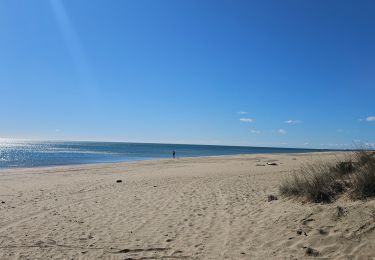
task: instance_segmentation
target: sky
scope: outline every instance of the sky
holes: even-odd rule
[[[0,5],[0,138],[58,140],[86,140],[177,143],[324,148],[351,148],[358,144],[375,144],[375,1],[317,0],[272,1],[160,0],[49,0],[36,1],[22,0],[1,0]]]

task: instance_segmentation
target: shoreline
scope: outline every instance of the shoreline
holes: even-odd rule
[[[0,152],[0,169],[32,168],[39,167],[94,164],[105,163],[113,163],[135,161],[150,160],[167,159],[172,157],[172,151],[175,151],[178,157],[193,157],[223,155],[256,154],[259,153],[287,153],[324,152],[330,150],[324,149],[298,148],[268,147],[233,146],[211,145],[163,144],[139,143],[130,143],[118,142],[114,143],[102,142],[84,142],[78,141],[74,142],[58,141],[13,141],[0,143],[1,147]]]
[[[265,153],[243,154],[217,155],[200,156],[186,157],[166,158],[144,159],[123,161],[115,162],[106,162],[84,163],[69,164],[53,165],[40,166],[26,167],[20,167],[0,168],[0,173],[7,171],[22,171],[33,170],[33,169],[37,170],[63,168],[75,168],[73,167],[81,168],[95,166],[105,165],[109,166],[113,165],[113,166],[117,165],[120,166],[124,164],[147,162],[164,161],[172,160],[195,159],[214,158],[237,157],[246,157],[266,155],[288,155],[293,156],[313,154],[338,154],[349,153],[353,151],[318,151],[316,152],[310,152],[288,153]]]

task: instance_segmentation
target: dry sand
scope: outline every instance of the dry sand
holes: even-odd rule
[[[277,192],[280,181],[303,163],[315,160],[334,160],[343,154],[317,153],[316,154],[258,155],[194,158],[126,163],[0,171],[0,203],[0,238],[0,259],[226,259],[296,259],[307,258],[306,247],[311,247],[319,252],[319,257],[349,259],[375,259],[375,200],[363,201],[353,201],[344,197],[331,204],[312,204],[280,197]],[[266,197],[272,193],[280,198],[269,202]],[[270,161],[277,161],[277,166],[265,165]],[[120,178],[123,183],[115,183]]]

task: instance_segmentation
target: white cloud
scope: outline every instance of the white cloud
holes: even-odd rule
[[[366,121],[370,122],[371,121],[375,121],[375,116],[370,116],[366,118]]]
[[[236,113],[239,113],[237,114],[244,115],[249,113],[245,111],[240,111]]]
[[[261,132],[259,130],[251,129],[250,132],[254,134],[260,134]]]
[[[240,118],[241,123],[242,122],[246,122],[249,123],[255,121],[251,118]]]
[[[286,130],[282,129],[280,129],[276,131],[280,134],[286,134]]]
[[[297,124],[302,122],[299,120],[286,120],[288,121],[284,121],[284,123],[293,124]]]

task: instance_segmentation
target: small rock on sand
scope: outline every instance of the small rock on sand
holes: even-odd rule
[[[319,251],[316,250],[310,247],[307,247],[305,253],[306,251],[306,255],[311,256],[319,256]]]
[[[273,162],[268,162],[267,165],[275,166],[279,165],[277,163]]]
[[[122,180],[117,180],[116,183],[122,183]]]
[[[268,200],[269,202],[275,200],[279,199],[276,197],[278,196],[272,195],[268,195]]]

